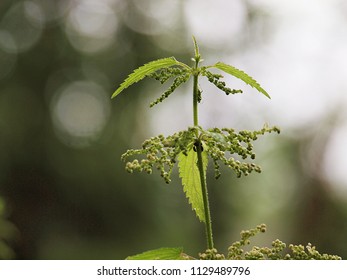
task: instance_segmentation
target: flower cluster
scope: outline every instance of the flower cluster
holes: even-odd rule
[[[250,244],[250,238],[261,232],[265,232],[267,227],[263,224],[253,229],[241,232],[241,240],[233,243],[228,249],[228,259],[237,260],[263,260],[267,259],[272,260],[337,260],[342,259],[338,256],[334,255],[322,254],[317,251],[314,246],[309,243],[306,247],[302,245],[295,245],[289,244],[288,249],[292,252],[285,254],[284,252],[287,247],[285,243],[277,239],[272,242],[271,248],[265,247],[259,247],[255,246],[249,251],[245,252],[242,248],[243,247]]]
[[[136,159],[126,164],[126,170],[131,173],[135,171],[145,172],[151,174],[154,167],[159,170],[166,183],[170,183],[170,177],[178,155],[182,152],[185,156],[189,150],[194,149],[196,152],[196,145],[202,144],[202,148],[212,159],[214,164],[215,174],[215,178],[219,178],[221,174],[219,168],[219,162],[223,163],[234,171],[239,178],[242,174],[246,176],[253,171],[261,172],[261,167],[253,163],[246,162],[242,162],[234,158],[234,154],[243,159],[250,158],[255,160],[255,155],[253,151],[253,146],[251,142],[257,139],[259,135],[272,132],[280,132],[276,126],[271,128],[265,127],[258,131],[241,131],[237,134],[233,129],[221,128],[223,129],[213,128],[208,130],[204,130],[200,127],[191,127],[187,130],[179,132],[167,137],[160,135],[146,140],[142,145],[142,149],[129,150],[121,156],[123,161],[134,155],[142,155],[145,157],[140,160]]]
[[[289,260],[341,260],[341,257],[340,257],[336,255],[322,254],[317,251],[315,247],[310,243],[304,247],[303,245],[296,245],[290,244],[288,248],[292,251],[292,255],[288,254],[285,255],[284,259]]]
[[[178,87],[183,83],[184,83],[188,80],[190,76],[190,71],[189,73],[186,69],[175,67],[166,67],[168,68],[163,68],[161,71],[152,73],[148,76],[152,78],[159,81],[162,84],[166,82],[169,78],[175,77],[175,78],[171,86],[158,98],[150,104],[150,108],[161,102],[165,99],[169,97],[175,90]]]
[[[211,73],[212,72],[205,70],[207,69],[202,69],[202,75],[207,77],[208,81],[215,85],[216,87],[225,92],[226,95],[240,93],[244,92],[241,90],[231,89],[228,87],[227,87],[225,82],[224,81],[220,81],[221,78],[223,78],[223,75]]]
[[[187,70],[177,67],[165,67],[167,68],[163,68],[159,71],[151,73],[148,77],[152,78],[158,81],[162,84],[163,84],[169,79],[176,76],[182,75]]]
[[[280,133],[279,128],[275,127],[270,128],[266,126],[258,131],[241,131],[237,134],[233,129],[223,128],[221,129],[217,128],[213,128],[203,132],[201,137],[202,141],[208,148],[208,153],[213,160],[215,172],[215,178],[218,179],[221,175],[219,167],[219,161],[220,161],[236,172],[237,177],[241,177],[242,174],[246,176],[253,171],[261,173],[261,167],[253,163],[239,161],[232,155],[237,155],[243,159],[250,157],[252,160],[255,159],[255,154],[253,151],[253,144],[250,142],[257,140],[258,136],[267,133],[275,132]]]
[[[199,253],[199,259],[202,260],[225,260],[225,256],[222,254],[218,253],[217,249],[213,248],[214,249],[208,249],[203,253]]]
[[[160,70],[161,71],[153,72],[147,76],[150,77],[158,81],[162,84],[166,83],[170,78],[174,78],[172,85],[158,98],[154,101],[150,103],[150,108],[161,102],[165,99],[169,97],[175,90],[178,87],[189,79],[192,73],[192,72],[184,68],[176,67],[167,67]],[[201,75],[207,77],[208,81],[215,85],[218,88],[223,91],[227,95],[231,94],[242,93],[243,91],[239,89],[232,89],[226,86],[226,82],[222,81],[223,75],[213,73],[207,70],[205,66],[197,70]],[[200,103],[202,98],[201,95],[202,92],[199,88],[198,93],[198,102]]]
[[[188,149],[192,148],[192,143],[193,143],[197,132],[197,128],[189,128],[188,130],[179,132],[167,137],[160,135],[146,140],[142,145],[142,149],[129,150],[120,157],[124,162],[128,157],[141,154],[147,157],[139,161],[136,159],[126,164],[126,170],[131,173],[134,171],[144,171],[151,175],[153,167],[159,170],[166,183],[170,183],[171,179],[170,178],[173,167],[176,162],[176,158],[181,152],[187,156]]]
[[[238,260],[245,259],[244,254],[244,250],[241,248],[243,247],[250,244],[250,238],[261,232],[265,232],[266,230],[266,226],[265,224],[261,224],[256,227],[256,228],[240,232],[241,238],[241,240],[233,243],[228,249],[228,259]]]

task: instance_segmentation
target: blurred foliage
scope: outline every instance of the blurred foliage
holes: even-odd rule
[[[15,255],[11,247],[11,244],[15,239],[18,235],[17,229],[16,229],[14,225],[7,220],[6,215],[6,207],[4,199],[3,200],[0,196],[0,259],[11,259],[15,257]]]
[[[184,246],[184,250],[196,255],[204,245],[203,227],[195,218],[181,191],[178,176],[168,187],[155,177],[142,174],[127,175],[119,156],[130,147],[137,146],[148,136],[147,117],[142,111],[149,101],[142,91],[152,92],[148,82],[134,86],[131,92],[111,103],[110,95],[131,70],[153,59],[174,55],[178,59],[188,61],[192,55],[190,51],[191,30],[187,26],[185,1],[147,1],[125,1],[119,0],[97,1],[48,1],[42,0],[20,1],[2,0],[0,7],[0,195],[6,198],[7,210],[5,227],[1,226],[1,232],[10,224],[19,230],[19,236],[6,230],[6,250],[0,250],[5,258],[32,259],[119,259],[151,248]],[[265,172],[238,181],[232,174],[222,177],[216,182],[212,173],[208,175],[216,244],[217,248],[224,248],[236,239],[239,231],[263,222],[273,229],[271,239],[278,238],[294,243],[312,243],[325,252],[347,257],[347,211],[345,201],[335,195],[316,164],[317,158],[306,155],[312,140],[320,142],[319,133],[297,133],[294,137],[285,133],[274,142],[259,143],[264,152],[257,156]],[[240,37],[230,49],[211,40],[211,50],[201,42],[206,58],[209,51],[223,55],[247,48],[255,48],[271,35],[271,21],[267,14],[245,1],[242,5],[247,12],[238,32]],[[314,153],[323,155],[325,146],[321,145]],[[320,129],[334,129],[329,126]]]

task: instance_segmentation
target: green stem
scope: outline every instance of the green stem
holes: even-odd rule
[[[202,155],[202,145],[200,141],[198,146],[197,144],[197,156],[198,160],[197,163],[200,175],[200,177],[202,192],[204,206],[205,222],[205,228],[207,241],[208,249],[213,249],[214,247],[213,237],[212,230],[212,225],[210,212],[207,187],[203,166]]]
[[[200,140],[198,140],[197,151],[197,165],[199,170],[200,178],[202,193],[204,207],[205,223],[205,229],[208,249],[213,249],[214,247],[212,228],[211,216],[210,212],[207,187],[204,171],[202,156],[202,144]],[[199,52],[197,44],[194,37],[193,37],[195,48],[195,61],[193,85],[193,114],[194,126],[199,126],[198,119],[198,100],[199,95],[198,82],[199,70],[198,66],[201,58]]]
[[[199,50],[195,37],[193,36],[194,47],[195,51],[195,56],[193,60],[195,61],[195,65],[193,69],[193,114],[194,126],[198,126],[198,101],[199,91],[198,87],[199,65],[201,58],[199,51]]]
[[[193,87],[193,116],[194,126],[198,126],[198,74],[194,74],[193,81],[194,82]]]

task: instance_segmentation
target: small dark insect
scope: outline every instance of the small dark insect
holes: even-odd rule
[[[196,141],[194,144],[193,149],[196,153],[197,152],[197,148],[200,146],[201,147],[201,151],[203,151],[203,147],[201,143],[202,142]]]

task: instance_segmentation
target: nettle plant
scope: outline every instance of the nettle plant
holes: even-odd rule
[[[212,161],[216,180],[221,176],[220,164],[224,164],[236,173],[237,177],[246,176],[254,171],[260,173],[262,167],[252,162],[256,156],[253,150],[253,142],[266,133],[281,133],[279,128],[265,125],[262,129],[255,131],[242,130],[238,132],[231,128],[216,128],[204,129],[199,125],[198,106],[202,99],[202,91],[199,85],[199,78],[203,77],[227,95],[243,93],[242,89],[230,89],[223,80],[223,75],[211,72],[214,68],[239,79],[255,89],[269,99],[269,94],[249,75],[233,66],[220,62],[210,66],[199,66],[202,61],[197,42],[193,36],[195,54],[193,59],[193,67],[179,61],[172,57],[160,59],[148,63],[134,70],[117,89],[111,97],[114,98],[131,85],[147,77],[152,78],[163,84],[169,80],[173,80],[172,84],[161,96],[151,103],[150,108],[156,105],[170,96],[178,87],[192,78],[193,82],[192,98],[193,112],[193,126],[169,136],[158,135],[144,141],[141,148],[128,150],[120,157],[124,161],[139,155],[139,158],[128,161],[125,168],[130,173],[136,171],[150,173],[156,168],[166,183],[170,183],[174,166],[178,162],[179,175],[182,180],[183,190],[197,217],[205,225],[207,248],[205,252],[199,254],[199,259],[330,259],[336,259],[338,256],[322,255],[309,244],[305,247],[301,245],[297,246],[290,245],[288,249],[292,252],[285,254],[286,244],[278,240],[274,241],[271,248],[264,247],[260,248],[255,246],[248,252],[241,248],[250,243],[249,238],[260,232],[265,232],[266,226],[262,224],[253,229],[241,232],[241,240],[233,243],[228,249],[227,256],[221,254],[215,249],[213,240],[212,225],[206,181],[206,174],[209,157]],[[129,259],[195,259],[184,252],[182,248],[160,248],[126,258]]]

